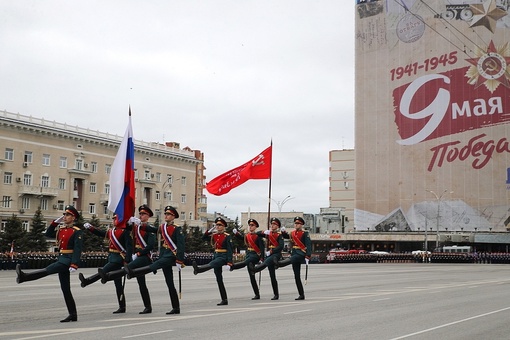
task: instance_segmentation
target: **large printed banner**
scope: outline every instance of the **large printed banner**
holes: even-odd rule
[[[357,201],[356,226],[363,229],[363,216],[371,214],[387,215],[399,208],[406,212],[415,211],[414,221],[409,221],[412,228],[422,227],[428,222],[445,229],[477,230],[481,225],[505,230],[509,219],[510,175],[510,2],[506,0],[402,0],[366,1],[358,0],[356,7],[356,117]],[[416,205],[420,203],[421,211],[416,212]]]

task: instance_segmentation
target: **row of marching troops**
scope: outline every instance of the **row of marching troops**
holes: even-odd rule
[[[162,269],[169,292],[172,308],[166,315],[180,314],[181,271],[184,266],[185,239],[181,227],[175,225],[174,220],[180,216],[174,207],[166,206],[164,210],[164,223],[156,227],[147,222],[154,212],[146,205],[138,207],[139,217],[130,217],[127,223],[120,223],[116,215],[112,227],[105,231],[95,227],[89,223],[84,224],[85,231],[75,225],[80,213],[73,206],[67,205],[63,215],[52,222],[45,233],[46,237],[55,237],[59,251],[57,260],[41,270],[23,271],[20,264],[16,265],[17,283],[35,280],[57,273],[69,315],[59,322],[72,322],[78,319],[76,305],[71,291],[70,274],[77,271],[80,261],[84,231],[107,239],[109,243],[108,261],[103,267],[99,267],[97,273],[87,277],[78,273],[82,288],[99,281],[104,284],[109,281],[114,281],[119,308],[112,313],[126,313],[126,303],[123,278],[136,278],[144,306],[140,314],[152,314],[152,305],[145,278],[146,274]],[[248,221],[249,231],[244,234],[234,228],[233,235],[224,232],[227,225],[225,220],[218,216],[213,227],[204,233],[203,238],[210,241],[214,251],[212,260],[199,265],[195,259],[192,263],[195,275],[213,269],[219,289],[221,300],[218,305],[228,305],[227,294],[222,275],[223,267],[228,266],[230,271],[247,267],[254,294],[253,300],[260,299],[259,288],[253,275],[267,267],[270,275],[274,295],[272,300],[279,300],[279,292],[275,272],[277,268],[292,264],[296,284],[299,295],[295,300],[304,300],[305,296],[301,276],[301,264],[306,263],[305,284],[307,279],[309,261],[311,254],[311,242],[309,234],[304,229],[304,220],[300,217],[294,218],[294,230],[288,234],[277,218],[271,218],[271,229],[256,232],[259,225],[253,218]],[[243,238],[248,249],[244,262],[233,263],[232,237]],[[158,260],[153,261],[151,254],[156,245],[156,236],[159,232],[162,238],[162,245]],[[289,239],[292,245],[291,257],[281,260],[281,252],[284,246],[284,238]],[[174,283],[173,270],[176,266],[179,277],[179,294]],[[267,249],[264,243],[266,239]]]

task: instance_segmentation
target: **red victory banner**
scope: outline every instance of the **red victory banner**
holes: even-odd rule
[[[251,179],[267,179],[271,178],[272,145],[270,146],[254,158],[242,165],[218,176],[206,184],[206,188],[210,194],[218,196],[224,195],[234,188],[242,184]]]

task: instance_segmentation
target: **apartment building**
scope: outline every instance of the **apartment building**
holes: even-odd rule
[[[0,115],[0,204],[1,231],[5,226],[6,220],[14,214],[23,221],[25,229],[29,229],[31,219],[39,206],[45,218],[48,222],[62,214],[65,205],[72,204],[80,211],[85,219],[95,216],[104,224],[110,223],[112,212],[107,209],[110,189],[109,178],[112,165],[123,137],[57,122],[3,111]],[[166,205],[172,205],[179,211],[181,224],[202,227],[206,225],[207,200],[203,192],[204,175],[203,170],[204,154],[197,150],[192,150],[188,147],[181,149],[179,143],[157,143],[135,140],[135,157],[136,205],[148,204],[161,222],[161,212]]]

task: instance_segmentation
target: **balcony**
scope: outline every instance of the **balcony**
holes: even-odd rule
[[[37,186],[24,185],[20,185],[19,188],[18,192],[19,196],[26,195],[42,196],[43,197],[47,196],[50,197],[57,197],[58,195],[58,190],[57,188],[53,188]]]

